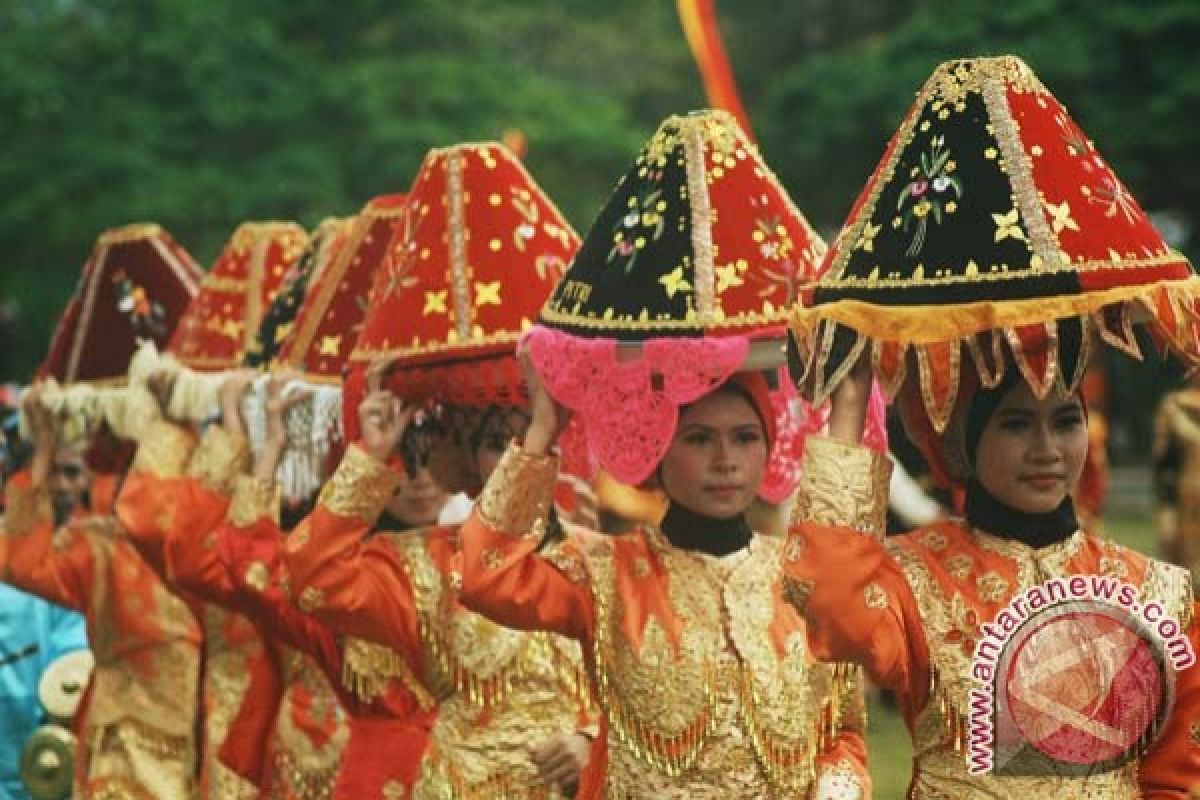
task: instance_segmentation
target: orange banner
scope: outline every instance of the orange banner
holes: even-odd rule
[[[733,114],[748,136],[754,138],[749,120],[740,98],[729,61],[723,44],[716,18],[714,0],[677,0],[677,7],[682,26],[700,73],[709,103],[712,107],[726,110]]]

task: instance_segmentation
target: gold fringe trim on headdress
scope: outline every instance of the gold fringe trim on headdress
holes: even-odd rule
[[[811,382],[814,403],[826,400],[865,350],[869,354],[875,374],[885,392],[893,397],[916,366],[922,397],[931,422],[939,433],[944,431],[957,398],[960,369],[965,355],[974,366],[983,387],[994,387],[1004,375],[1006,352],[1040,398],[1057,384],[1072,392],[1077,389],[1086,368],[1091,335],[1137,359],[1143,358],[1133,326],[1143,322],[1189,367],[1200,365],[1200,277],[1053,297],[935,306],[884,307],[850,299],[796,310],[792,322],[793,341],[798,350],[800,374],[793,374],[798,383]],[[1070,374],[1063,374],[1057,324],[1077,317],[1082,335],[1079,355]],[[1038,326],[1044,326],[1045,353],[1029,354],[1021,341],[1021,332],[1032,332]],[[837,338],[843,353],[833,353]]]

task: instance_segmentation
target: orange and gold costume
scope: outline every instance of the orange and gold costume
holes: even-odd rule
[[[48,491],[33,489],[24,473],[9,483],[4,534],[0,539],[0,580],[84,614],[96,665],[83,714],[76,794],[81,797],[145,800],[171,800],[193,796],[196,765],[195,731],[201,643],[200,628],[188,604],[170,592],[124,535],[114,517],[77,518],[59,529],[54,527]]]
[[[157,561],[173,586],[206,602],[199,614],[205,634],[204,708],[205,730],[201,784],[204,797],[254,797],[259,795],[284,800],[314,800],[330,797],[347,733],[342,712],[325,679],[313,665],[295,653],[279,651],[272,638],[275,632],[258,626],[251,609],[226,601],[234,592],[209,589],[194,577],[196,572],[224,573],[213,548],[216,528],[225,520],[235,479],[249,459],[246,443],[217,426],[209,429],[199,443],[187,429],[161,420],[149,425],[118,505],[118,512],[143,553]],[[179,552],[175,542],[185,535],[199,542],[208,557],[200,560]]]
[[[843,667],[816,664],[806,644],[804,622],[784,598],[781,567],[784,557],[781,539],[757,535],[743,551],[720,558],[673,548],[653,525],[640,526],[633,533],[610,537],[573,527],[558,552],[539,553],[537,520],[545,515],[555,481],[557,459],[526,456],[513,446],[496,469],[463,533],[462,564],[464,602],[498,621],[522,629],[550,631],[582,641],[601,708],[601,726],[581,797],[776,797],[859,798],[868,796],[862,693],[856,675]]]
[[[222,601],[244,610],[267,635],[292,651],[293,658],[302,653],[321,669],[348,715],[346,744],[332,792],[332,798],[408,797],[434,718],[435,702],[405,657],[380,645],[339,637],[323,624],[295,609],[286,595],[280,553],[285,538],[276,518],[280,500],[275,486],[249,476],[238,477],[229,514],[214,536],[221,561],[217,563],[211,541],[182,533],[169,543],[172,560],[179,565],[179,580],[186,585],[201,583],[207,596],[217,588],[231,599]],[[215,578],[204,575],[223,569]]]
[[[529,749],[551,738],[586,728],[590,722],[577,647],[559,637],[521,634],[500,627],[460,606],[456,590],[458,530],[444,527],[411,534],[380,534],[363,541],[401,477],[354,445],[324,490],[315,512],[289,537],[283,555],[297,606],[342,634],[381,642],[400,653],[417,654],[423,680],[441,699],[429,746],[412,793],[413,798],[549,798],[562,796],[541,782],[530,759]]]
[[[1180,570],[1081,531],[1058,544],[1038,549],[976,530],[955,519],[882,541],[888,470],[887,462],[869,450],[814,436],[807,444],[795,525],[785,546],[788,598],[802,609],[809,624],[810,641],[818,658],[859,663],[879,686],[895,691],[915,746],[914,770],[909,797],[927,800],[974,800],[978,798],[1187,798],[1200,777],[1200,748],[1195,721],[1200,710],[1200,673],[1194,668],[1178,674],[1174,707],[1158,742],[1143,758],[1115,771],[1082,778],[969,776],[965,754],[972,658],[981,625],[995,618],[1016,594],[1052,578],[1074,575],[1112,575],[1142,588],[1144,600],[1157,599],[1186,629],[1194,647],[1200,645],[1189,580]]]

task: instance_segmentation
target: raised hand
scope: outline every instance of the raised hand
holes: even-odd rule
[[[266,434],[263,448],[255,464],[255,475],[260,478],[269,480],[273,478],[280,462],[287,450],[288,442],[286,421],[291,410],[312,396],[311,390],[301,390],[286,394],[286,387],[299,376],[294,370],[283,370],[272,375],[267,384],[266,405]]]
[[[218,392],[218,400],[222,417],[222,424],[231,435],[242,437],[246,436],[246,429],[241,410],[241,401],[246,392],[257,376],[257,371],[250,369],[239,369],[227,373]]]
[[[531,402],[531,421],[524,438],[523,450],[529,455],[544,455],[552,448],[571,420],[572,412],[553,398],[543,384],[527,352],[520,352],[519,356],[523,374]]]
[[[374,389],[369,392],[359,408],[359,417],[362,434],[361,445],[370,455],[381,461],[388,461],[396,449],[417,410],[416,406],[406,405],[387,389]]]
[[[872,373],[870,355],[865,347],[862,353],[851,370],[833,392],[829,425],[830,437],[857,445],[861,440],[872,389]]]
[[[166,417],[177,374],[167,369],[157,369],[146,377],[146,387],[157,402],[162,415]]]
[[[56,454],[58,435],[58,425],[53,413],[42,403],[43,387],[39,383],[27,391],[22,399],[22,409],[30,429],[35,449],[31,465],[31,477],[33,486],[37,488],[45,485],[52,471]]]

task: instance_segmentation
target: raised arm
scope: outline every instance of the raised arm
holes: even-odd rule
[[[290,582],[292,600],[302,612],[310,614],[340,634],[377,641],[403,653],[420,652],[419,620],[412,582],[401,558],[388,541],[366,539],[403,477],[388,464],[412,415],[391,393],[379,390],[371,392],[361,406],[362,441],[349,447],[338,469],[322,489],[316,508],[288,537],[284,549],[285,580]]]
[[[857,444],[862,432],[870,390],[870,372],[864,363],[840,384],[834,395],[829,437],[812,436],[807,440],[794,520],[785,549],[785,585],[787,598],[805,615],[811,645],[818,659],[861,664],[876,684],[906,694],[918,709],[924,704],[928,687],[928,651],[914,598],[900,570],[882,544],[890,464],[885,457]]]
[[[524,630],[546,630],[584,641],[590,640],[595,613],[581,541],[573,537],[543,550],[546,522],[553,499],[558,463],[555,456],[529,454],[513,443],[490,476],[477,505],[461,530],[462,572],[461,603],[504,626]]]
[[[531,421],[522,447],[513,442],[488,479],[474,512],[462,529],[462,603],[505,626],[527,630],[548,630],[583,641],[589,639],[594,628],[595,611],[580,539],[559,543],[546,553],[542,547],[558,474],[558,459],[550,453],[570,419],[569,411],[554,400],[540,381],[527,356],[522,357],[522,366],[531,401]]]

